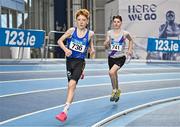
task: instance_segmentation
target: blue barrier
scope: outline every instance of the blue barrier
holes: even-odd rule
[[[0,46],[4,46],[17,47],[29,47],[40,48],[42,47],[44,43],[45,33],[43,30],[30,30],[18,29],[4,28],[0,28]]]
[[[147,51],[154,52],[154,51],[165,52],[171,52],[175,53],[180,52],[180,40],[163,39],[159,38],[148,38],[148,40]]]

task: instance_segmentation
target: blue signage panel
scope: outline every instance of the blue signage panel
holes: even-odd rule
[[[23,13],[25,10],[25,5],[27,3],[23,0],[0,0],[0,6],[15,10],[19,11]]]
[[[0,46],[4,46],[17,47],[31,47],[38,48],[42,47],[43,43],[44,43],[45,33],[44,31],[40,30],[30,30],[14,29],[4,28],[0,28]]]
[[[147,52],[148,51],[153,52],[153,51],[168,52],[180,52],[180,40],[163,39],[159,38],[148,38]]]

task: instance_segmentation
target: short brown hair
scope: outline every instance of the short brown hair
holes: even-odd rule
[[[80,9],[76,12],[75,16],[76,20],[78,16],[81,15],[85,16],[88,20],[89,18],[89,11],[86,9]]]
[[[117,18],[118,19],[122,22],[122,17],[119,15],[115,15],[117,16],[113,16],[113,20]]]

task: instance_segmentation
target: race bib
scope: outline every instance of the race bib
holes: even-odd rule
[[[85,49],[85,45],[82,45],[82,44],[71,41],[70,44],[69,48],[75,51],[83,53]]]
[[[115,43],[111,44],[111,50],[118,51],[122,51],[122,45],[121,45],[118,43]]]

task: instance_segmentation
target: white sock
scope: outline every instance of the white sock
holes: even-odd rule
[[[67,115],[70,105],[70,103],[66,103],[64,107],[63,113],[64,111]]]
[[[117,90],[115,89],[113,89],[113,91],[115,94]]]

